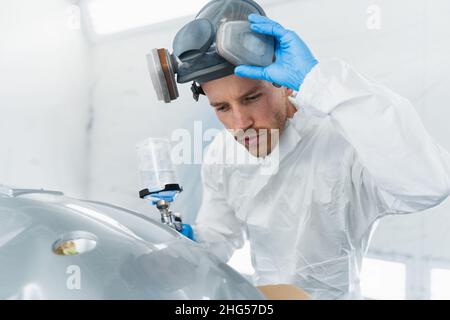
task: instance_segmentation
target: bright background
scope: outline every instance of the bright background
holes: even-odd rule
[[[194,120],[204,121],[204,128],[220,126],[203,96],[198,104],[192,100],[189,85],[180,86],[180,99],[169,105],[157,102],[150,81],[145,56],[153,47],[170,48],[175,33],[194,16],[205,1],[193,0],[80,0],[0,0],[0,183],[27,188],[41,188],[61,190],[71,196],[106,201],[135,209],[158,219],[158,211],[137,197],[139,181],[135,149],[136,143],[149,136],[167,136],[176,128],[192,129]],[[260,0],[268,15],[299,34],[310,46],[319,60],[338,57],[347,61],[364,74],[381,82],[412,101],[430,134],[450,151],[449,107],[450,95],[450,2],[446,0],[284,0]],[[450,200],[437,208],[413,215],[384,218],[375,233],[362,273],[362,285],[365,296],[379,299],[450,299]],[[198,165],[178,167],[179,179],[185,190],[179,197],[176,206],[184,214],[186,222],[193,222],[201,199]],[[247,246],[233,257],[230,264],[245,274],[252,273]]]

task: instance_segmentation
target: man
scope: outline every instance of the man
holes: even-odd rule
[[[237,67],[234,75],[203,83],[202,87],[219,119],[227,129],[240,129],[243,135],[219,135],[209,146],[202,172],[204,191],[203,202],[193,229],[196,240],[212,250],[226,262],[234,250],[241,247],[247,234],[251,247],[257,285],[278,284],[293,284],[305,290],[314,298],[359,298],[359,275],[362,259],[368,247],[370,236],[378,219],[386,215],[417,212],[436,206],[449,196],[450,190],[450,155],[429,136],[410,102],[377,83],[362,76],[345,63],[337,60],[318,62],[305,44],[295,33],[261,15],[250,15],[249,19],[253,31],[273,36],[276,40],[276,61],[266,68],[243,66]],[[259,133],[266,129],[279,129],[280,139],[275,147],[253,155],[270,160],[273,152],[277,151],[279,166],[277,173],[263,175],[259,165],[227,165],[215,160],[227,144],[234,143],[249,150],[260,143]],[[278,83],[283,87],[275,87],[271,83]],[[294,91],[298,91],[296,98],[292,98]]]

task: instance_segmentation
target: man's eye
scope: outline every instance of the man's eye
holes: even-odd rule
[[[230,108],[226,106],[221,106],[223,107],[217,107],[216,110],[217,111],[221,112],[225,112]]]
[[[245,100],[248,101],[253,101],[257,100],[260,96],[260,94],[252,96],[246,98]]]

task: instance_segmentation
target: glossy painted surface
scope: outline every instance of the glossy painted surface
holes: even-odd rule
[[[158,222],[134,212],[106,204],[66,198],[62,193],[0,188],[0,299],[261,299],[261,293],[236,272],[199,245]]]

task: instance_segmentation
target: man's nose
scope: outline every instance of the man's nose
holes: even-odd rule
[[[236,129],[240,129],[245,130],[252,127],[254,122],[252,117],[250,113],[243,108],[239,107],[235,107],[233,111],[234,128]]]

